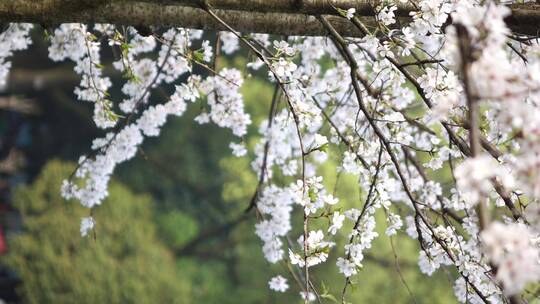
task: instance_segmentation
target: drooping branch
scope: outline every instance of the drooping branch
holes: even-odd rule
[[[416,215],[429,229],[432,237],[443,249],[451,261],[455,263],[455,258],[452,253],[445,244],[441,240],[434,231],[422,210],[418,207],[419,203],[413,194],[401,167],[399,160],[394,152],[390,143],[383,132],[370,114],[363,100],[359,84],[359,80],[357,76],[359,66],[356,60],[352,54],[345,40],[322,16],[318,18],[325,27],[331,37],[334,44],[338,49],[351,68],[350,74],[352,83],[357,99],[358,105],[368,122],[374,133],[383,144],[398,177],[406,194],[412,205]],[[472,283],[468,275],[461,272],[459,273],[474,290],[484,303],[489,303],[486,297],[478,287]],[[420,244],[423,249],[421,237],[421,233],[418,233]]]
[[[373,18],[378,1],[350,0],[208,0],[141,0],[137,1],[123,0],[78,1],[72,0],[2,0],[0,4],[0,22],[26,22],[52,25],[71,22],[88,23],[107,23],[129,25],[154,25],[168,27],[181,27],[211,30],[225,30],[223,26],[199,7],[204,2],[222,19],[233,28],[243,32],[264,33],[286,35],[300,35],[317,36],[327,34],[314,15],[327,15],[327,20],[343,35],[352,37],[362,35],[350,23],[340,17],[335,7],[345,9],[355,7],[357,16]],[[505,19],[512,30],[518,33],[537,35],[540,30],[540,5],[532,3],[510,5],[513,14]],[[409,5],[399,5],[396,15],[408,19],[409,13],[415,9]]]

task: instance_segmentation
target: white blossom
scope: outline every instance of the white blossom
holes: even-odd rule
[[[328,228],[328,232],[332,234],[333,235],[335,235],[339,229],[343,226],[343,221],[344,223],[345,216],[341,214],[337,211],[335,211],[332,216],[332,221],[331,219],[332,225]]]
[[[87,236],[91,230],[93,230],[95,226],[95,222],[93,218],[91,217],[86,217],[81,219],[80,232],[83,237]]]
[[[279,275],[275,277],[274,277],[268,282],[270,289],[271,289],[278,292],[285,292],[289,287],[286,279]]]
[[[356,9],[354,8],[349,8],[346,12],[346,18],[349,19],[349,20],[353,18],[355,13],[356,13]]]
[[[247,150],[245,146],[241,143],[240,144],[231,142],[229,146],[235,156],[239,157],[243,156],[247,154]]]
[[[335,257],[337,270],[347,278],[356,275],[379,233],[379,214],[386,214],[386,235],[393,236],[403,227],[407,236],[421,243],[417,266],[428,276],[451,265],[456,277],[453,290],[459,302],[483,303],[482,292],[490,303],[504,303],[509,295],[521,295],[526,285],[540,280],[539,252],[540,138],[540,43],[513,34],[506,24],[511,11],[507,4],[488,1],[419,0],[411,7],[409,22],[401,24],[396,18],[407,1],[379,3],[374,9],[375,24],[363,38],[349,37],[336,44],[324,37],[290,37],[274,40],[272,35],[241,33],[268,57],[247,59],[246,69],[226,67],[203,74],[192,66],[210,62],[215,53],[233,54],[241,49],[240,38],[230,31],[217,33],[221,50],[216,50],[200,29],[165,28],[163,34],[143,37],[132,26],[120,31],[115,25],[99,24],[92,26],[75,23],[59,25],[50,36],[49,58],[55,62],[70,60],[80,81],[73,92],[75,99],[91,103],[95,125],[105,131],[103,136],[94,140],[87,156],[80,157],[74,177],[64,181],[60,190],[63,198],[76,200],[89,209],[101,204],[108,195],[108,185],[118,165],[135,157],[145,138],[157,136],[170,116],[181,116],[193,103],[197,124],[211,123],[229,130],[236,138],[228,145],[234,156],[250,158],[252,171],[261,180],[253,202],[259,216],[255,228],[266,261],[313,267]],[[248,155],[246,146],[253,146],[248,129],[252,121],[242,94],[246,78],[263,76],[279,88],[278,100],[268,118],[257,126],[259,136]],[[11,24],[0,35],[0,91],[5,87],[14,53],[31,45],[29,24]],[[328,177],[328,166],[338,161],[338,174],[351,173],[364,205],[346,210],[339,205],[340,199],[325,183],[341,190],[341,177],[335,181]],[[481,148],[477,156],[469,157],[468,102],[472,96],[478,102]],[[485,202],[495,220],[482,231],[474,206]],[[109,77],[100,56],[111,51],[115,54],[112,65],[123,78]],[[277,275],[268,282],[271,289],[282,292],[288,289],[287,279]],[[89,216],[81,221],[80,233],[86,237],[97,223]],[[349,24],[357,9],[336,9]],[[175,90],[166,99],[153,92],[164,84],[163,91]],[[471,56],[462,57],[464,41],[470,46]],[[296,226],[296,215],[311,229]],[[342,236],[348,241],[339,248],[333,248]],[[315,300],[314,293],[302,294],[309,301]],[[449,168],[453,178],[440,177]],[[266,69],[264,73],[249,74],[258,69]],[[356,76],[360,90],[352,85]],[[464,62],[469,77],[463,77]]]
[[[521,224],[512,224],[506,225],[496,222],[490,225],[486,230],[481,233],[482,243],[487,256],[490,260],[497,268],[496,277],[502,284],[504,288],[504,292],[509,295],[519,294],[528,283],[540,281],[540,249],[537,242],[535,245],[533,240],[535,237],[525,225]]]

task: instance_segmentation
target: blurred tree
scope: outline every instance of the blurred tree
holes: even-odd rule
[[[14,204],[21,214],[23,222],[23,231],[14,235],[9,239],[10,251],[4,262],[17,271],[23,282],[18,290],[24,302],[33,303],[184,303],[189,302],[190,289],[189,281],[176,274],[174,261],[170,253],[156,237],[150,200],[146,195],[135,195],[119,183],[112,183],[107,203],[95,209],[94,216],[99,223],[99,227],[94,237],[81,238],[79,230],[79,218],[87,216],[87,211],[77,203],[66,201],[60,196],[59,190],[61,183],[73,170],[73,165],[57,161],[51,161],[45,167],[41,174],[32,185],[19,188],[14,195]]]

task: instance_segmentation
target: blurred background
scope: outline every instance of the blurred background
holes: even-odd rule
[[[72,92],[79,81],[71,62],[53,63],[47,58],[47,42],[42,30],[34,30],[34,44],[29,50],[16,54],[8,85],[0,91],[0,302],[11,303],[301,303],[298,291],[289,277],[290,289],[283,294],[268,289],[268,280],[279,273],[287,278],[286,266],[268,264],[262,255],[260,242],[254,233],[255,213],[244,214],[258,182],[250,167],[250,158],[235,158],[228,147],[232,137],[231,132],[212,125],[200,125],[192,120],[203,109],[198,103],[192,104],[184,116],[171,118],[158,138],[147,138],[135,159],[120,165],[111,184],[109,198],[92,213],[97,221],[95,237],[82,238],[79,231],[80,219],[90,212],[75,202],[61,199],[60,183],[70,175],[79,156],[89,152],[91,141],[102,134],[93,124],[91,105],[76,100]],[[384,234],[385,222],[381,213],[380,235],[366,257],[364,268],[353,280],[356,284],[349,289],[348,300],[352,303],[454,303],[451,273],[440,272],[430,279],[419,272],[417,264],[418,246],[401,232],[391,239]],[[252,117],[253,123],[244,141],[251,150],[259,139],[258,126],[267,116],[274,88],[264,73],[249,75],[245,65],[248,54],[241,52],[233,57],[220,57],[216,68],[237,67],[247,78],[243,88],[247,111]],[[335,266],[335,257],[343,254],[344,236],[331,253],[329,262],[314,268],[313,273],[325,303],[337,303],[345,281]],[[335,190],[343,208],[361,207],[358,187],[354,177],[341,174]],[[325,176],[328,187],[334,187],[338,174],[334,171],[340,160],[331,159],[318,173]],[[173,88],[165,87],[154,90],[151,103],[163,103]],[[117,84],[122,83],[121,75],[106,67],[105,72]],[[118,85],[111,90],[112,101],[122,99]],[[113,60],[113,54],[103,54],[105,63]],[[206,38],[215,42],[215,34],[207,33]],[[297,230],[302,215],[296,212]],[[196,73],[205,74],[203,70],[194,69]]]

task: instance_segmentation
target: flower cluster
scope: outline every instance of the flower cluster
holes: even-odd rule
[[[289,249],[289,255],[290,263],[294,265],[298,265],[299,267],[303,267],[307,265],[307,267],[311,267],[317,265],[326,261],[329,255],[330,249],[335,245],[333,242],[325,241],[324,238],[324,233],[320,230],[315,231],[310,231],[305,242],[302,235],[298,240],[299,246],[305,246],[305,257]]]
[[[223,128],[228,128],[232,130],[233,134],[239,137],[244,136],[247,131],[247,126],[251,124],[251,119],[249,114],[245,113],[243,99],[240,90],[243,80],[240,71],[233,69],[229,69],[225,68],[217,75],[213,77],[208,77],[201,85],[202,92],[207,96],[208,105],[210,109],[209,113],[200,114],[198,118],[199,122],[205,122],[210,120]]]
[[[474,158],[468,158],[456,168],[454,174],[457,180],[457,186],[462,196],[463,200],[472,206],[479,202],[482,197],[486,198],[492,188],[492,181],[497,177],[501,177],[505,182],[504,184],[509,187],[513,186],[512,176],[491,157],[486,155],[482,155]]]
[[[108,195],[108,184],[114,170],[117,165],[134,157],[139,146],[144,141],[144,135],[149,136],[157,136],[159,133],[159,128],[165,123],[167,116],[173,115],[180,116],[184,113],[186,106],[186,100],[192,100],[195,94],[187,88],[190,86],[177,86],[176,91],[166,104],[151,107],[144,112],[137,122],[129,124],[117,133],[112,132],[108,133],[105,137],[94,140],[92,148],[97,155],[81,157],[77,168],[75,172],[75,177],[82,180],[83,184],[81,185],[72,180],[65,180],[62,187],[62,194],[64,198],[69,199],[75,198],[80,201],[83,206],[90,208],[100,204]],[[88,224],[84,227],[90,227]]]
[[[109,78],[102,75],[102,67],[100,59],[100,43],[94,35],[87,31],[87,26],[80,24],[63,24],[54,31],[49,49],[49,57],[55,61],[60,61],[69,59],[75,62],[75,72],[82,77],[79,85],[74,92],[78,99],[94,103],[94,121],[99,128],[108,128],[112,127],[116,124],[117,118],[116,114],[112,110],[112,102],[108,97],[108,90],[112,84]]]
[[[275,277],[274,277],[269,281],[269,285],[270,289],[280,292],[285,292],[288,288],[287,280],[283,277],[279,275]]]
[[[282,239],[291,229],[291,224],[290,220],[293,202],[289,189],[281,189],[275,186],[270,186],[265,188],[257,204],[258,211],[266,218],[256,224],[256,233],[263,242],[263,252],[266,259],[271,263],[275,263],[283,259]]]
[[[498,222],[496,222],[481,233],[482,244],[484,248],[486,255],[496,268],[496,279],[503,284],[505,294],[512,295],[520,293],[527,284],[531,282],[536,282],[540,280],[540,247],[538,241],[538,235],[531,232],[529,228],[523,224],[510,224],[506,225]]]
[[[7,61],[9,57],[13,55],[13,52],[26,49],[31,44],[31,40],[29,36],[29,32],[34,26],[30,24],[9,24],[5,30],[0,32],[0,91],[6,85],[8,73],[11,67],[11,63]]]

